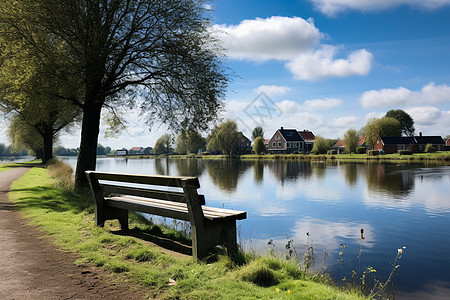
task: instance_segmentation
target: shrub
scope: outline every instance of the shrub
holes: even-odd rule
[[[337,154],[337,150],[328,150],[327,153],[327,155],[336,155]]]
[[[242,275],[242,279],[245,281],[251,282],[258,286],[263,287],[269,287],[278,284],[279,280],[275,276],[274,272],[266,266],[262,265],[251,264],[244,269]]]
[[[370,150],[367,152],[368,156],[377,156],[379,155],[379,151],[377,150]]]
[[[427,144],[425,148],[425,152],[427,153],[431,153],[436,152],[436,148],[431,144]]]
[[[359,154],[365,154],[367,152],[367,148],[365,147],[357,147],[356,149],[356,153]]]
[[[399,155],[411,155],[413,154],[411,150],[400,150],[398,151]]]
[[[74,181],[73,170],[71,166],[55,158],[52,159],[47,162],[47,169],[50,175],[54,180],[54,185],[59,188],[68,189],[72,189],[74,185]]]

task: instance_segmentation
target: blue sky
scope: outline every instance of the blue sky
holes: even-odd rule
[[[269,138],[278,127],[306,129],[327,138],[341,138],[349,128],[361,129],[369,118],[383,116],[389,109],[404,109],[414,118],[416,131],[428,135],[440,135],[444,137],[450,133],[450,0],[293,0],[289,1],[251,0],[218,0],[212,4],[212,29],[222,41],[227,54],[226,65],[232,69],[234,74],[225,102],[226,110],[222,117],[236,120],[240,129],[249,135],[255,126],[262,126]],[[137,117],[129,117],[127,130],[117,139],[104,139],[101,135],[100,143],[116,148],[136,146],[153,146],[157,138],[167,131],[164,126],[152,128],[151,133]],[[80,130],[74,129],[71,134],[63,134],[59,142],[67,147],[78,147]]]

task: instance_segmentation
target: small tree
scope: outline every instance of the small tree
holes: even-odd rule
[[[254,140],[254,141],[252,149],[253,150],[255,154],[259,155],[263,153],[266,153],[266,147],[265,147],[263,138],[260,136]]]
[[[436,152],[436,148],[431,144],[427,144],[425,148],[425,152],[427,153],[431,153]]]
[[[384,117],[380,119],[375,118],[368,120],[365,128],[366,138],[366,144],[371,148],[373,148],[379,137],[386,137],[401,136],[401,126],[399,121],[393,118],[389,117]]]
[[[311,152],[313,153],[322,154],[326,154],[328,150],[332,147],[333,143],[333,141],[319,136],[316,136],[316,139],[315,139],[313,148]]]
[[[345,150],[346,152],[351,153],[355,153],[358,145],[357,145],[359,138],[357,134],[356,130],[352,129],[348,129],[350,130],[347,130],[344,136],[343,143],[344,141]]]
[[[263,128],[258,126],[257,128],[256,126],[252,132],[252,141],[255,141],[257,137],[265,138],[262,136],[264,136],[264,132]]]
[[[176,145],[176,152],[181,154],[194,153],[198,153],[199,150],[203,150],[206,146],[206,142],[204,138],[196,131],[192,130],[184,130],[182,131],[181,131],[177,138]]]

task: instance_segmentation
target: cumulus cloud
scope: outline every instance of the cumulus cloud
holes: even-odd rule
[[[316,80],[331,77],[345,77],[355,75],[366,75],[370,70],[372,66],[373,55],[366,49],[355,50],[342,59],[338,57],[340,47],[329,45],[324,45],[320,43],[325,35],[316,27],[312,19],[305,20],[299,17],[288,17],[275,16],[265,19],[243,20],[239,25],[213,25],[212,30],[222,42],[230,58],[262,62],[270,60],[277,60],[285,62],[285,66],[293,75],[296,80]]]
[[[402,87],[394,89],[390,89],[372,90],[364,92],[360,98],[360,101],[363,107],[367,108],[382,107],[387,107],[410,106],[446,102],[450,102],[450,86],[445,84],[437,85],[433,82],[426,85],[419,91],[412,91],[406,88]]]
[[[424,126],[436,124],[441,117],[442,116],[442,112],[438,108],[430,106],[426,106],[424,107],[415,107],[407,110],[407,113],[411,115],[411,116],[414,120],[416,124],[421,125],[426,125]]]
[[[256,90],[256,91],[258,94],[263,93],[270,97],[276,96],[283,95],[290,91],[292,89],[290,88],[285,86],[267,85],[260,85]]]
[[[361,118],[357,116],[348,116],[346,117],[342,117],[334,119],[334,120],[332,123],[333,126],[337,128],[349,129],[350,128],[355,128],[359,126],[360,126],[360,124]]]
[[[239,59],[246,59],[256,61],[264,61],[273,59],[286,60],[291,58],[299,53],[310,49],[319,44],[322,34],[315,26],[312,19],[305,20],[299,17],[295,17],[291,18],[287,17],[274,16],[266,19],[257,18],[253,20],[244,20],[238,25],[214,25],[213,29],[219,36],[223,42],[226,49],[229,49],[228,55],[232,58]]]
[[[304,80],[316,80],[329,77],[347,77],[353,75],[360,75],[360,76],[368,74],[372,67],[373,55],[365,49],[356,50],[350,53],[347,58],[335,59],[337,47],[331,46],[323,46],[319,50],[301,54],[291,61],[286,64],[286,66],[294,76],[295,79]]]
[[[325,14],[329,16],[334,16],[338,13],[347,10],[370,11],[376,11],[383,10],[403,5],[407,5],[413,7],[423,8],[431,10],[450,5],[450,0],[392,0],[388,1],[372,0],[310,0],[318,10]]]

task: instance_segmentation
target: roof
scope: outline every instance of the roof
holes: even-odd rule
[[[345,147],[343,141],[344,140],[339,140],[339,141],[335,143],[332,147],[333,148],[341,148]]]
[[[335,143],[332,147],[333,148],[345,148],[344,142],[343,140],[339,140],[339,141]],[[365,137],[359,137],[357,144],[357,147],[361,147],[365,142]]]
[[[416,143],[413,137],[380,137],[384,145],[390,145],[405,144],[403,145],[410,144],[416,144]]]
[[[315,136],[311,131],[305,130],[303,131],[298,131],[298,132],[303,139],[308,141],[315,140]]]
[[[142,147],[133,147],[129,150],[138,151],[142,149],[144,148]]]
[[[363,135],[361,138],[360,136],[358,142],[357,146],[360,147],[365,143],[366,139]]]
[[[439,145],[439,144],[443,145],[445,144],[444,141],[441,136],[415,136],[414,139],[416,140],[417,144],[430,144]]]
[[[287,142],[288,141],[304,141],[304,140],[300,135],[296,129],[284,129],[282,128],[278,130]]]

